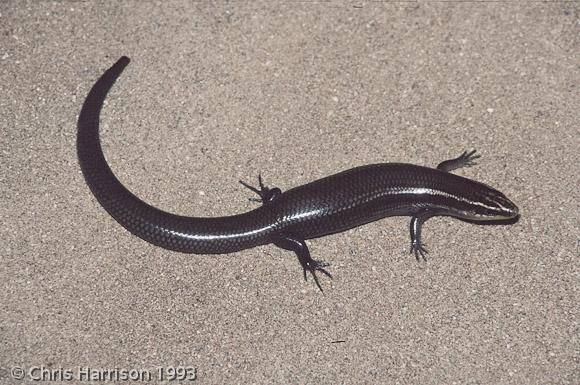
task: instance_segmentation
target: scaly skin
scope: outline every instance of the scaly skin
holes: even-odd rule
[[[181,252],[200,254],[216,254],[229,253],[269,243],[295,252],[304,270],[311,272],[319,288],[321,288],[315,273],[319,271],[329,276],[326,263],[313,260],[304,240],[342,231],[389,216],[411,216],[411,251],[425,259],[426,251],[421,243],[421,225],[429,218],[436,215],[445,215],[476,221],[503,220],[518,216],[518,208],[500,192],[484,184],[450,173],[453,169],[474,165],[475,151],[463,153],[460,157],[443,162],[436,169],[408,164],[394,163],[377,164],[358,167],[282,192],[278,188],[269,189],[260,182],[260,190],[241,182],[260,196],[261,206],[243,214],[213,218],[184,217],[162,211],[142,201],[123,186],[109,168],[102,151],[99,136],[100,112],[106,95],[129,62],[128,57],[121,57],[93,86],[84,103],[78,121],[77,147],[79,162],[87,184],[103,208],[126,229],[143,239],[160,247]]]

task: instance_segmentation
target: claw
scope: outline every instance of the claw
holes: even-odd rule
[[[454,159],[446,160],[440,163],[436,168],[440,170],[446,172],[450,172],[459,168],[466,167],[470,167],[476,165],[475,159],[482,157],[478,154],[476,154],[476,150],[474,149],[469,151],[465,151],[458,157]]]
[[[257,194],[261,198],[249,198],[250,201],[261,203],[265,204],[265,203],[273,200],[277,195],[281,194],[281,190],[277,187],[271,188],[265,187],[260,173],[258,176],[259,187],[260,189],[254,187],[239,179],[240,184]]]
[[[258,177],[259,185],[261,190],[264,191],[265,189],[265,187],[262,180],[261,174],[259,174]]]
[[[425,248],[425,244],[413,243],[411,246],[410,253],[412,254],[414,253],[417,260],[417,261],[421,262],[421,257],[425,263],[427,261],[427,257],[429,253],[427,249]]]
[[[296,235],[284,234],[279,234],[272,239],[272,240],[275,245],[284,249],[294,251],[303,269],[304,280],[307,281],[307,272],[310,272],[316,284],[321,292],[323,292],[322,286],[321,286],[316,272],[319,271],[328,277],[332,279],[332,275],[324,268],[329,267],[329,263],[312,259],[309,251],[304,239]]]
[[[307,281],[307,270],[309,271],[313,278],[320,291],[323,292],[322,287],[316,274],[316,271],[319,271],[328,277],[332,279],[332,275],[324,268],[330,266],[330,264],[326,262],[320,261],[313,261],[313,263],[308,263],[303,267],[304,277],[305,281]]]
[[[314,270],[312,271],[311,272],[311,273],[314,279],[316,284],[321,292],[323,292],[323,290],[320,284],[317,276],[315,270]]]
[[[477,150],[473,149],[475,150],[469,151],[470,152],[464,151],[463,153],[460,157],[462,163],[462,167],[470,167],[476,165],[478,163],[474,161],[482,156],[478,154],[476,155],[476,151]]]
[[[252,186],[241,180],[239,180],[239,183],[243,185],[245,187],[249,189],[259,195],[261,194],[261,191]],[[250,200],[252,200],[252,199],[251,197]],[[257,198],[252,198],[255,199]]]

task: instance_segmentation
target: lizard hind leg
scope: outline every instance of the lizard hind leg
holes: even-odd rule
[[[298,237],[286,235],[279,235],[272,241],[275,245],[284,249],[295,252],[303,269],[305,282],[307,279],[307,270],[311,274],[317,286],[322,293],[323,291],[317,276],[315,272],[319,271],[330,278],[333,276],[324,268],[329,267],[329,263],[312,259],[308,248],[304,240]]]
[[[258,177],[259,185],[259,189],[252,186],[248,184],[241,180],[238,182],[245,187],[256,193],[260,198],[249,198],[250,201],[259,202],[263,204],[273,201],[277,196],[281,194],[281,190],[277,187],[270,188],[265,186],[263,183],[260,173]]]

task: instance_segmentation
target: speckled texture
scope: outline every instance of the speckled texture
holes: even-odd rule
[[[12,384],[9,367],[94,368],[152,368],[174,365],[195,366],[200,384],[249,383],[571,384],[580,378],[578,342],[579,169],[578,58],[578,3],[300,3],[281,5],[240,2],[209,5],[191,2],[61,2],[0,2],[0,142],[0,267],[0,382]],[[112,169],[132,192],[152,205],[178,214],[206,216],[229,215],[249,210],[248,193],[237,181],[252,180],[261,171],[266,183],[287,189],[357,165],[389,161],[434,165],[474,146],[483,156],[478,166],[457,173],[498,187],[519,205],[522,219],[513,226],[478,226],[444,218],[430,219],[422,235],[434,257],[424,265],[408,254],[408,219],[392,218],[308,243],[313,256],[332,262],[333,281],[321,295],[312,282],[305,284],[293,253],[266,246],[228,255],[194,256],[159,249],[126,232],[100,208],[83,181],[75,151],[76,118],[85,95],[103,69],[123,54],[133,59],[102,111],[103,145]]]

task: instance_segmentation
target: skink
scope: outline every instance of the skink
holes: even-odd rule
[[[411,252],[419,259],[426,259],[427,251],[421,241],[421,229],[426,220],[434,216],[449,216],[472,221],[503,221],[518,217],[518,208],[502,193],[484,184],[450,173],[455,169],[475,164],[475,151],[465,152],[457,158],[441,162],[436,169],[409,164],[393,163],[366,165],[341,172],[283,192],[276,188],[265,187],[259,177],[259,189],[239,181],[258,195],[262,205],[251,211],[238,215],[210,218],[185,217],[162,211],[142,201],[122,185],[112,172],[103,155],[99,135],[100,112],[106,95],[129,62],[129,58],[123,56],[99,78],[90,91],[82,107],[78,120],[77,149],[80,166],[87,184],[102,207],[118,222],[130,232],[151,243],[166,249],[187,253],[204,254],[230,253],[265,244],[272,244],[295,253],[303,269],[305,280],[307,272],[311,273],[318,287],[322,290],[316,272],[332,277],[326,269],[330,264],[312,259],[305,240],[343,231],[389,216],[410,216]]]

